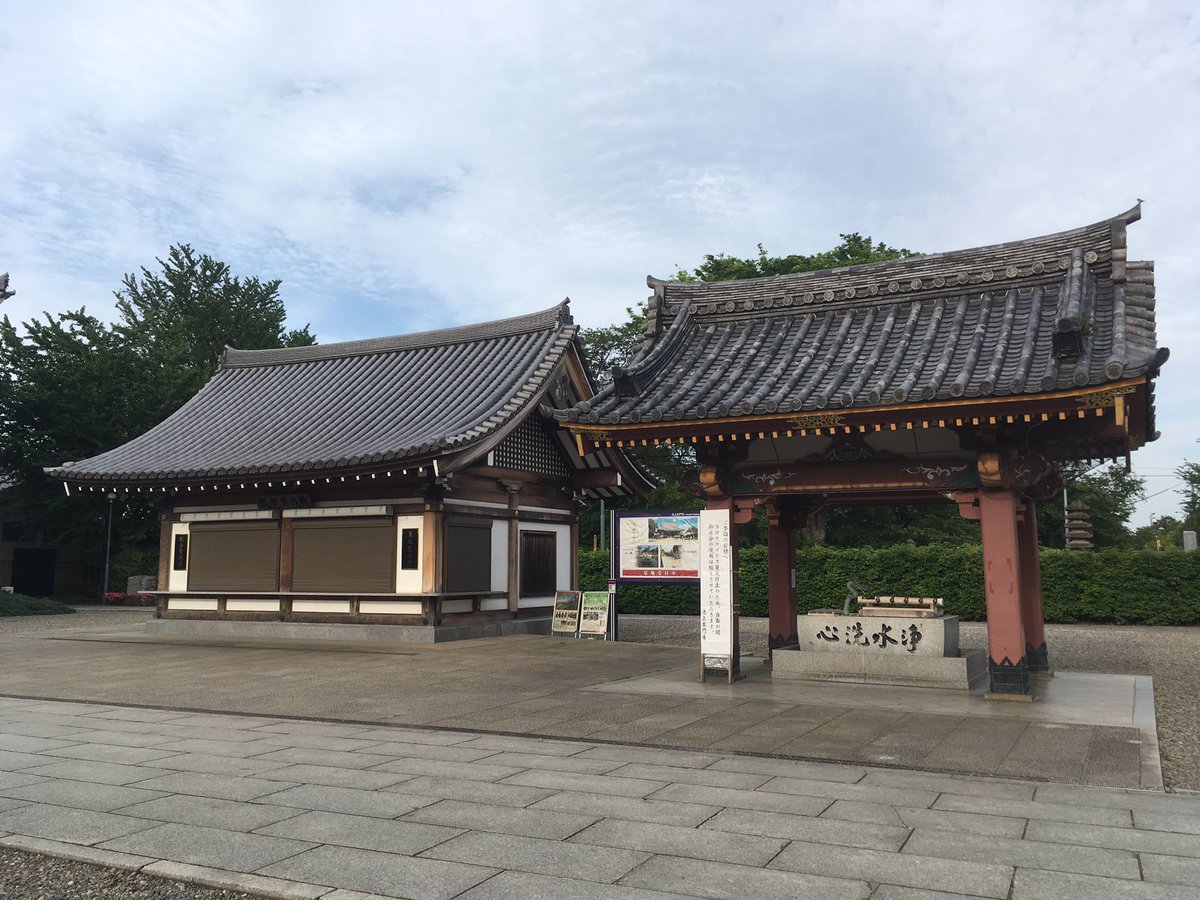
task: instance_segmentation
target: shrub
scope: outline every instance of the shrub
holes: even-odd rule
[[[154,605],[156,601],[153,595],[148,593],[141,593],[133,594],[114,592],[110,592],[102,595],[101,602],[106,605],[129,606],[145,606]]]
[[[1200,624],[1200,554],[1128,550],[1110,550],[1088,553],[1043,549],[1040,556],[1046,621],[1062,623],[1089,622],[1123,624],[1180,625]],[[851,579],[865,586],[865,593],[943,597],[947,613],[969,620],[985,619],[985,598],[981,548],[977,546],[899,545],[881,549],[808,547],[798,550],[796,573],[798,611],[841,606]],[[698,586],[621,585],[618,590],[619,609],[630,614],[698,615],[699,604]],[[741,550],[740,569],[742,615],[767,616],[767,552],[762,546]],[[608,574],[608,555],[604,552],[580,552],[580,583],[583,590],[605,590]]]
[[[0,593],[0,617],[54,614],[72,614],[76,611],[71,607],[49,598],[38,598],[20,594]]]

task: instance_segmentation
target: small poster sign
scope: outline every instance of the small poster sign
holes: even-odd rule
[[[616,578],[621,581],[650,583],[695,582],[699,576],[698,545],[698,512],[626,512],[622,511],[615,514],[613,559]]]
[[[580,593],[576,591],[558,591],[555,595],[555,601],[552,616],[552,634],[573,636],[577,633],[579,626],[580,604]]]
[[[580,619],[579,632],[581,636],[598,637],[606,637],[608,632],[610,600],[610,594],[606,591],[588,591],[582,593],[581,615]]]

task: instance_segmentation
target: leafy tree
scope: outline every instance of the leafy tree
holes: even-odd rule
[[[1088,504],[1093,531],[1095,548],[1099,549],[1132,547],[1135,543],[1135,537],[1128,527],[1128,521],[1145,495],[1144,479],[1126,471],[1123,465],[1112,464],[1099,471],[1092,471],[1083,463],[1060,464],[1059,469],[1067,485],[1068,500],[1081,500]],[[1038,513],[1039,540],[1043,546],[1063,547],[1065,543],[1065,525],[1061,497],[1039,503]]]
[[[122,288],[115,293],[120,320],[115,328],[129,346],[143,358],[144,368],[161,392],[149,410],[153,418],[162,419],[196,393],[212,375],[226,344],[245,349],[303,346],[316,342],[307,325],[297,330],[285,330],[286,309],[278,293],[281,281],[233,277],[227,264],[195,251],[189,244],[171,246],[167,259],[158,259],[159,273],[142,267],[140,276],[126,274]]]
[[[980,536],[978,524],[963,518],[954,504],[892,504],[876,506],[860,505],[836,507],[829,511],[824,543],[834,547],[870,547],[877,548],[904,543],[920,546],[935,544],[961,544],[979,542]]]
[[[107,502],[95,495],[67,499],[60,483],[46,477],[41,468],[96,455],[136,437],[171,414],[213,375],[226,342],[248,349],[306,345],[315,342],[307,327],[288,331],[278,282],[233,277],[228,266],[185,245],[176,245],[155,272],[142,268],[140,277],[127,274],[117,295],[118,319],[112,326],[80,310],[28,321],[19,329],[6,316],[0,323],[0,484],[8,483],[3,497],[9,512],[51,542],[70,545],[100,562],[103,556]],[[114,558],[142,568],[157,543],[156,511],[145,499],[124,493],[114,507]],[[124,572],[114,564],[112,585],[121,585]]]
[[[1184,529],[1184,523],[1172,516],[1167,515],[1152,519],[1151,524],[1138,528],[1133,534],[1131,544],[1134,549],[1147,550],[1166,550],[1182,548],[1182,533]]]
[[[916,255],[908,249],[896,248],[855,232],[839,235],[843,241],[831,250],[810,255],[797,254],[781,257],[770,257],[761,243],[757,245],[758,256],[744,259],[720,254],[706,254],[703,262],[689,273],[681,268],[677,273],[676,280],[708,282],[733,280],[807,272],[889,260]]]
[[[1182,506],[1183,520],[1181,530],[1200,531],[1200,463],[1186,461],[1177,469],[1175,474],[1185,483],[1179,492],[1183,499]]]
[[[580,335],[590,367],[602,385],[610,381],[612,367],[625,365],[634,353],[642,337],[646,319],[644,311],[627,306],[626,311],[626,321],[605,327],[581,329]]]

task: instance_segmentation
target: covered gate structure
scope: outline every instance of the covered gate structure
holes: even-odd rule
[[[1127,260],[1126,229],[1141,217],[1139,206],[1107,221],[1047,236],[947,253],[777,277],[714,283],[666,282],[652,278],[645,338],[633,360],[598,395],[552,413],[573,435],[580,453],[678,443],[695,449],[700,490],[710,508],[731,508],[735,523],[746,524],[756,507],[765,506],[769,520],[770,634],[774,649],[797,644],[794,533],[821,506],[859,503],[951,502],[982,527],[991,697],[1029,698],[1031,675],[1051,667],[1043,625],[1035,504],[1063,490],[1056,462],[1128,458],[1131,452],[1154,438],[1154,380],[1169,351],[1158,346],[1155,332],[1153,263]]]

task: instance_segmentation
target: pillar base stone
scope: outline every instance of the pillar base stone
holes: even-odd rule
[[[1038,647],[1034,647],[1030,644],[1026,644],[1026,656],[1027,668],[1030,673],[1048,673],[1052,671],[1048,660],[1048,651],[1046,643],[1042,642]]]
[[[1005,699],[1031,698],[1031,690],[1029,672],[1026,658],[1022,657],[1015,662],[1006,657],[1002,661],[989,660],[989,670],[990,686],[989,697],[1003,695]]]

